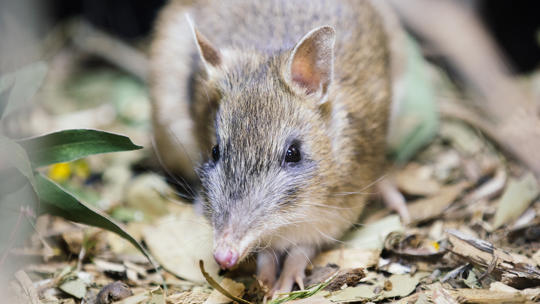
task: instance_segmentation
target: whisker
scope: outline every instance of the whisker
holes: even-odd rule
[[[162,168],[167,174],[170,177],[180,186],[187,192],[189,196],[185,195],[180,195],[181,197],[192,200],[195,196],[195,192],[194,191],[185,180],[181,177],[182,181],[179,180],[176,175],[172,174],[164,163],[161,154],[157,145],[155,141],[155,137],[153,135],[151,138],[152,144],[152,146],[156,153],[155,153],[157,157],[159,163]],[[185,150],[185,149],[181,143],[176,136],[175,137],[173,133],[173,136],[177,141],[180,146]],[[185,152],[189,159],[189,155],[184,151]],[[192,162],[191,158],[190,161]],[[171,133],[173,132],[168,132]]]

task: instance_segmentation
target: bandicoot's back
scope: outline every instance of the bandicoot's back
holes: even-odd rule
[[[214,227],[214,255],[223,268],[233,267],[251,252],[267,247],[259,255],[258,276],[275,291],[291,289],[293,280],[302,276],[309,257],[314,255],[319,246],[339,237],[361,213],[366,190],[379,176],[383,167],[390,98],[390,75],[386,40],[381,19],[367,1],[280,0],[262,1],[203,1],[189,8],[178,2],[172,3],[164,10],[159,20],[152,49],[152,91],[154,132],[159,153],[168,167],[196,181],[193,167],[197,169],[201,189],[196,198]],[[279,253],[288,252],[278,283],[274,284],[278,262],[268,250]]]
[[[191,179],[195,179],[194,166],[201,163],[210,148],[213,137],[213,125],[207,125],[217,105],[207,101],[194,102],[201,92],[196,92],[197,80],[201,73],[201,64],[194,39],[186,18],[187,13],[193,19],[196,27],[216,46],[222,48],[255,49],[263,53],[270,54],[291,49],[300,38],[313,28],[323,25],[333,26],[336,30],[334,80],[355,87],[354,95],[364,95],[364,100],[350,98],[351,102],[357,103],[357,109],[364,108],[363,102],[378,103],[367,108],[359,115],[386,124],[378,118],[386,115],[385,110],[376,107],[386,108],[388,104],[368,99],[374,95],[389,95],[387,52],[381,22],[368,1],[282,0],[259,1],[241,0],[217,0],[213,1],[199,1],[193,6],[185,5],[191,1],[173,1],[163,10],[156,27],[152,53],[151,78],[153,105],[153,118],[156,140],[161,156],[167,167]],[[381,96],[376,100],[384,100],[388,96]]]

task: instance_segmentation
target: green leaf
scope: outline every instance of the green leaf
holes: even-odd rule
[[[406,69],[402,79],[404,92],[398,95],[397,106],[398,106],[391,123],[388,138],[388,143],[389,151],[394,160],[402,163],[413,157],[417,152],[431,141],[435,137],[438,127],[438,114],[436,106],[435,93],[435,88],[427,69],[419,47],[412,37],[408,37],[406,47],[407,58]]]
[[[111,152],[136,150],[143,148],[134,144],[128,137],[102,131],[85,129],[74,129],[61,131],[19,141],[19,143],[27,152],[34,167],[39,167],[52,164],[72,161],[90,155]]]
[[[136,240],[108,215],[77,199],[72,195],[64,190],[61,186],[41,174],[36,174],[36,179],[41,208],[40,213],[46,212],[55,215],[60,216],[68,220],[101,228],[108,230],[117,234],[129,241],[146,256],[153,265],[155,265],[150,255],[140,243]]]
[[[5,117],[15,110],[27,104],[35,94],[41,85],[47,73],[47,66],[45,62],[40,61],[26,66],[16,71],[16,72],[4,75],[0,79],[0,92],[3,92],[6,87],[10,87],[10,91],[3,113],[0,113],[0,118]]]

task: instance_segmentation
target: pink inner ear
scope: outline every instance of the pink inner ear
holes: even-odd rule
[[[195,32],[196,40],[199,46],[201,54],[204,60],[208,63],[213,66],[217,66],[221,64],[221,57],[219,51],[213,47],[211,43],[198,31],[195,28]]]
[[[316,68],[313,63],[309,58],[299,57],[301,56],[295,56],[291,66],[291,75],[292,81],[303,87],[307,89],[308,94],[315,92],[319,89],[321,80],[321,74],[316,72]]]

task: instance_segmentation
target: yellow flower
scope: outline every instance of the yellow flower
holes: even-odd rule
[[[432,243],[431,241],[432,248],[433,246],[435,250],[437,253],[440,249],[440,244],[438,242],[434,241]]]
[[[62,182],[66,180],[70,177],[71,173],[71,169],[69,164],[67,163],[59,163],[52,165],[49,169],[48,174],[51,179],[57,182]]]
[[[74,175],[82,179],[82,180],[86,180],[90,174],[90,169],[88,163],[88,162],[83,159],[80,159],[72,163],[72,167]]]

